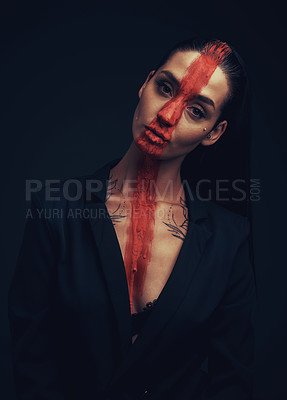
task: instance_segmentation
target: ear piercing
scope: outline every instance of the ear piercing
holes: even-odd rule
[[[209,133],[205,136],[209,139],[213,137],[212,136],[211,133]],[[208,128],[204,128],[203,131],[205,132],[207,129]]]

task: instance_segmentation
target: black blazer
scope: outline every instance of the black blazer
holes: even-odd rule
[[[93,174],[79,178],[82,185],[70,181],[63,181],[57,200],[47,200],[43,189],[32,197],[31,212],[27,217],[25,232],[9,294],[9,313],[16,387],[19,399],[32,400],[160,399],[191,400],[243,400],[252,398],[252,383],[254,371],[254,333],[253,312],[256,299],[253,273],[249,258],[249,224],[247,219],[209,201],[200,200],[186,189],[187,202],[190,220],[186,237],[173,270],[146,324],[134,344],[131,344],[131,322],[127,281],[122,256],[114,228],[105,206],[106,183],[110,169],[120,160],[114,160]],[[81,185],[85,188],[81,193]]]

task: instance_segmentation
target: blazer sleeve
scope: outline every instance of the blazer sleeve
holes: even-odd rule
[[[252,399],[253,385],[253,380],[255,369],[254,340],[254,318],[256,306],[256,299],[255,280],[249,256],[249,234],[250,226],[248,220],[244,218],[244,236],[238,248],[234,261],[228,287],[226,292],[220,304],[213,315],[211,325],[211,332],[208,353],[208,374],[209,384],[205,393],[202,400],[246,400]]]
[[[31,201],[30,213],[27,218],[22,242],[17,261],[16,267],[9,290],[8,305],[8,311],[12,343],[12,349],[13,365],[17,397],[21,400],[63,400],[65,397],[61,389],[62,381],[58,356],[57,327],[55,312],[55,275],[57,259],[56,243],[51,228],[48,224],[49,220],[44,217],[44,209],[38,196],[34,195]]]

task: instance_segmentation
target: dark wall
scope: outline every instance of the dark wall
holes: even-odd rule
[[[22,236],[25,219],[25,179],[59,179],[93,172],[106,161],[123,154],[130,144],[132,115],[137,103],[137,93],[146,76],[165,50],[177,41],[199,33],[210,34],[231,42],[246,61],[252,86],[254,114],[253,125],[251,177],[260,181],[260,200],[253,203],[254,245],[259,305],[256,328],[257,332],[257,360],[256,399],[287,399],[286,376],[287,371],[286,316],[286,290],[287,272],[285,259],[286,237],[286,168],[287,138],[285,126],[286,112],[284,101],[286,90],[284,62],[283,10],[274,1],[269,4],[242,2],[157,1],[144,1],[139,4],[106,3],[106,5],[80,6],[70,1],[68,6],[52,6],[50,2],[11,2],[0,12],[1,24],[1,161],[1,257],[3,261],[0,280],[1,318],[0,399],[15,399],[12,370],[9,349],[10,342],[7,315],[7,293]]]

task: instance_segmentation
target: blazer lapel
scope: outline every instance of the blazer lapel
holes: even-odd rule
[[[174,267],[167,282],[158,298],[157,304],[140,333],[134,344],[130,346],[127,356],[123,361],[112,380],[111,384],[115,383],[147,349],[148,345],[153,339],[155,335],[159,335],[161,331],[165,328],[169,320],[177,310],[183,300],[186,292],[192,283],[192,278],[198,266],[207,242],[212,235],[212,233],[209,229],[208,223],[204,223],[208,216],[205,208],[193,194],[190,190],[189,194],[185,187],[189,218],[189,222],[187,234]]]
[[[125,270],[120,248],[114,228],[105,205],[106,189],[106,183],[108,179],[110,169],[120,160],[113,160],[95,173],[93,178],[98,189],[98,192],[91,192],[91,187],[86,187],[86,206],[90,211],[89,216],[89,220],[99,256],[101,265],[107,285],[108,290],[115,313],[121,345],[122,355],[126,354],[131,343],[131,320],[130,313],[129,296]]]

